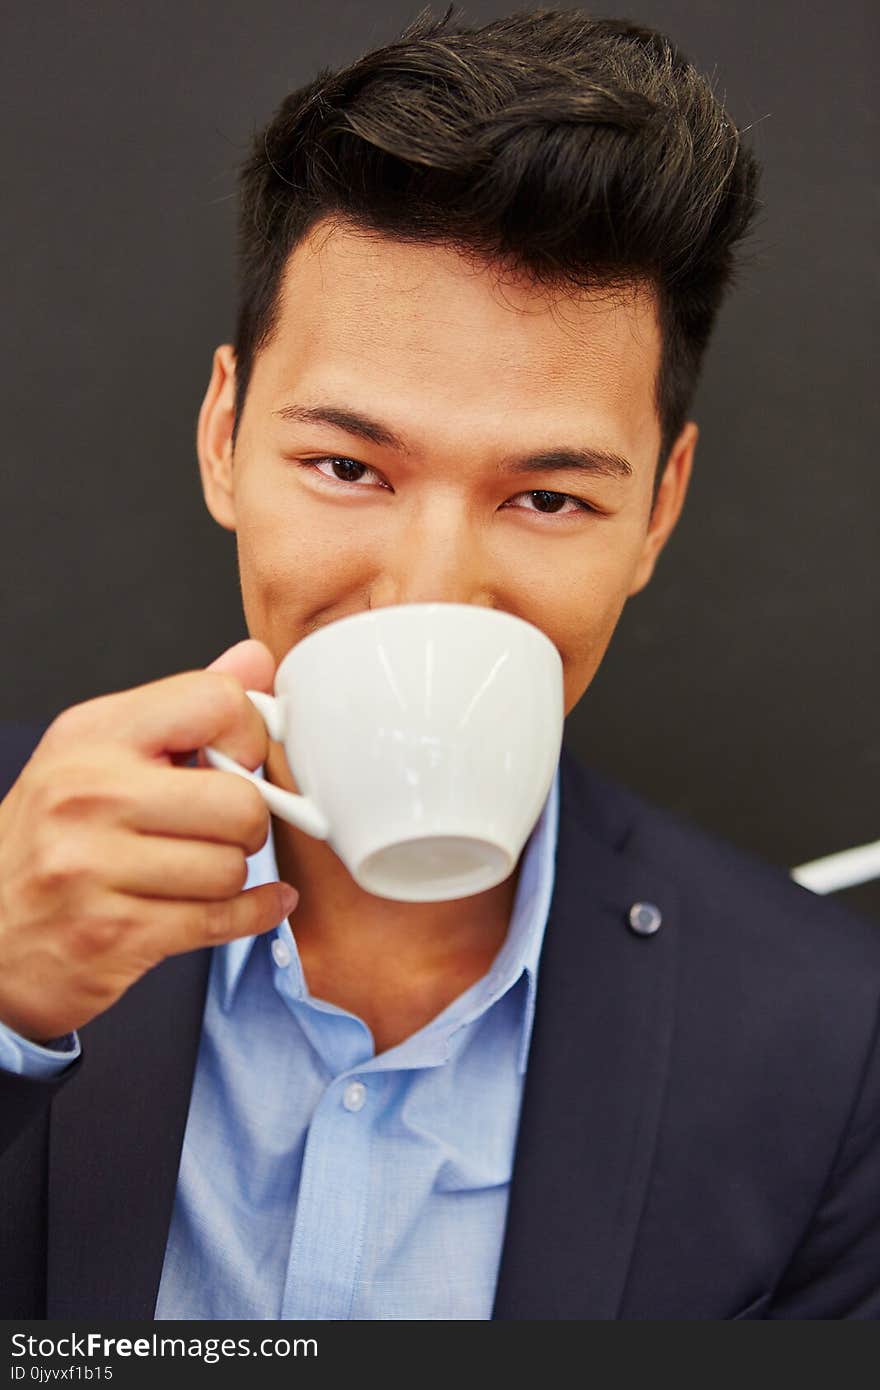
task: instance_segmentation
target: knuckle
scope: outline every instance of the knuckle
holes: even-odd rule
[[[237,778],[241,789],[238,793],[242,803],[239,819],[243,843],[249,854],[256,853],[265,843],[269,830],[269,808],[261,795],[253,785],[241,778]]]
[[[68,819],[84,819],[119,807],[124,799],[120,794],[120,790],[101,780],[95,768],[86,766],[75,766],[59,771],[50,783],[44,783],[42,791],[42,799],[44,810],[54,817]]]
[[[32,876],[45,891],[67,890],[83,883],[92,876],[93,870],[92,860],[81,843],[72,841],[70,837],[58,836],[41,844],[34,852]]]
[[[102,954],[116,946],[120,936],[122,928],[119,920],[93,915],[80,915],[68,924],[67,933],[70,947],[75,954],[82,956],[92,956]]]
[[[202,912],[202,925],[204,938],[210,944],[220,943],[226,940],[231,928],[231,911],[227,901],[203,903]]]
[[[206,692],[206,698],[210,700],[212,715],[224,723],[233,720],[241,711],[243,702],[247,700],[243,687],[238,679],[230,673],[218,672],[201,672]]]
[[[42,813],[51,816],[62,810],[69,796],[74,790],[72,782],[68,780],[67,774],[60,769],[55,769],[52,777],[45,777],[37,783],[34,793],[39,809]]]
[[[44,732],[41,742],[43,746],[49,748],[65,746],[72,742],[94,728],[95,708],[100,698],[79,702],[66,708],[59,713]]]
[[[211,742],[229,755],[253,769],[264,758],[268,742],[266,728],[239,680],[227,672],[203,672],[200,701],[205,717],[214,730]]]
[[[42,741],[45,746],[66,741],[82,724],[81,705],[73,705],[60,712],[50,724],[44,733]]]
[[[229,898],[240,892],[247,880],[248,872],[246,857],[243,850],[232,848],[223,855],[222,866],[219,876],[219,889],[225,898]]]

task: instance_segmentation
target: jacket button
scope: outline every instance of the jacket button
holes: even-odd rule
[[[662,914],[656,905],[644,902],[637,902],[630,909],[628,919],[631,928],[637,935],[650,936],[657,932],[662,922]]]

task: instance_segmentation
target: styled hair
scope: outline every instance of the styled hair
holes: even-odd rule
[[[707,80],[664,34],[625,20],[595,18],[578,9],[516,13],[476,27],[464,25],[452,4],[441,18],[424,9],[397,39],[338,71],[323,69],[312,83],[287,95],[266,127],[256,134],[239,175],[239,291],[234,444],[256,355],[270,341],[278,322],[280,280],[289,255],[317,221],[328,217],[399,241],[447,246],[555,291],[627,293],[647,284],[654,292],[662,341],[654,404],[662,428],[654,497],[670,450],[685,423],[717,311],[741,261],[733,255],[755,216],[760,166]]]

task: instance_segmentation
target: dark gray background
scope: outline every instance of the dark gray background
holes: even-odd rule
[[[245,633],[232,536],[214,525],[202,503],[194,444],[195,422],[215,346],[232,334],[235,172],[253,129],[267,119],[288,90],[396,35],[418,4],[215,0],[159,5],[91,2],[6,6],[2,47],[4,361],[0,587],[3,664],[0,718],[46,721],[70,703],[205,664]],[[784,867],[878,837],[877,491],[876,278],[877,8],[867,1],[639,2],[599,8],[667,31],[707,74],[764,161],[763,212],[753,245],[758,257],[722,312],[693,414],[701,426],[694,479],[683,517],[649,589],[629,602],[600,673],[569,720],[568,739],[583,758],[643,793]],[[861,910],[880,911],[880,887],[875,883],[837,895]],[[464,11],[474,21],[526,6],[473,2]]]

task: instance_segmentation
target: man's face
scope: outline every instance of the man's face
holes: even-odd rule
[[[598,668],[627,598],[645,585],[684,501],[697,431],[690,422],[671,451],[653,516],[650,501],[661,432],[653,397],[661,344],[652,297],[645,290],[617,303],[599,296],[551,296],[519,279],[499,282],[493,268],[467,261],[450,248],[407,245],[324,223],[293,252],[285,271],[278,327],[270,343],[257,355],[233,453],[234,354],[229,346],[219,347],[199,421],[198,445],[206,503],[216,521],[236,533],[241,585],[248,632],[266,643],[278,661],[301,637],[343,616],[391,604],[438,601],[484,605],[517,615],[547,633],[563,657],[566,714],[577,703]],[[627,462],[627,468],[575,467],[597,449]]]

